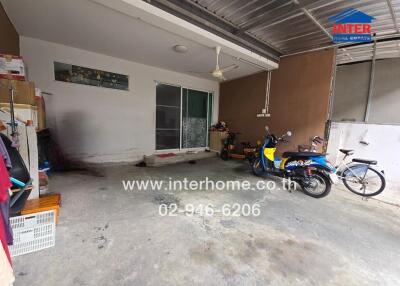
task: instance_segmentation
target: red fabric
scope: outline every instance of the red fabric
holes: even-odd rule
[[[8,198],[8,190],[11,186],[10,178],[6,167],[5,164],[4,159],[3,161],[1,157],[0,159],[0,202],[5,202]]]
[[[3,158],[0,158],[0,202],[4,202],[8,199],[9,193],[8,195],[8,190],[11,186],[10,178],[6,167]],[[4,221],[1,211],[0,214],[0,238],[2,246],[10,263],[10,265],[12,264],[7,242],[6,230],[5,228]]]
[[[164,158],[173,157],[177,155],[173,153],[166,153],[164,154],[158,154],[157,156],[161,158]]]
[[[10,265],[12,265],[12,262],[8,247],[6,234],[5,231],[5,227],[3,218],[1,212],[0,213],[0,238],[2,246],[7,257],[9,261]]]

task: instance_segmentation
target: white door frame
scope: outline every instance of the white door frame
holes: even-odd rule
[[[202,151],[208,148],[209,126],[209,111],[210,113],[209,107],[210,93],[213,97],[215,92],[195,88],[193,87],[189,87],[181,85],[168,83],[160,81],[155,81],[155,85],[160,84],[178,87],[181,89],[180,96],[180,140],[178,149],[168,149],[156,150],[157,146],[155,143],[155,153],[162,153],[169,152],[180,153],[184,153],[188,151]],[[207,93],[207,113],[206,117],[207,121],[206,143],[205,147],[182,148],[182,119],[183,114],[182,113],[182,109],[183,89],[194,90]],[[155,130],[154,139],[156,144],[156,135],[157,127],[156,129],[157,121],[157,104],[155,104]],[[211,123],[213,119],[213,112],[212,112],[214,105],[212,100],[211,104],[212,108],[211,113]]]

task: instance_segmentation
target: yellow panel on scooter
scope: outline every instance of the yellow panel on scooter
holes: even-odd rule
[[[274,161],[274,154],[276,150],[276,148],[265,148],[264,150],[264,154],[267,159],[271,161]]]
[[[289,158],[282,158],[280,165],[279,169],[280,168],[281,169],[285,169],[285,165],[287,161]]]

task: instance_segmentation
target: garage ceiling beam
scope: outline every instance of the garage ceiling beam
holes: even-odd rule
[[[296,0],[292,0],[283,3],[280,5],[270,10],[269,7],[266,7],[265,11],[260,11],[259,15],[257,15],[240,27],[241,32],[258,29],[264,29],[300,16],[303,14],[301,11],[294,13],[293,8],[288,7],[283,14],[281,9],[287,7],[285,6],[293,5],[297,6],[298,9],[307,8],[306,5],[302,5]],[[336,0],[329,3],[318,3],[322,1],[320,0],[313,3],[314,9],[321,8],[332,4],[332,2],[343,1],[341,0]],[[278,17],[273,17],[274,14],[282,15]],[[268,3],[269,4],[275,2],[275,0]],[[272,21],[269,20],[272,18]]]
[[[332,40],[333,38],[332,36],[327,29],[323,26],[322,25],[306,8],[302,8],[301,10],[303,11],[304,15],[306,15],[319,29],[323,32]]]
[[[333,38],[329,31],[312,15],[310,11],[309,11],[304,7],[300,7],[300,8],[304,15],[308,17],[319,29],[323,32],[332,40]],[[293,3],[299,6],[300,6],[300,4],[298,0],[293,0]]]
[[[396,33],[400,33],[399,26],[397,22],[396,16],[393,5],[391,1],[392,0],[386,0],[388,6],[393,22],[396,32]]]
[[[335,44],[331,44],[309,49],[296,52],[283,55],[280,57],[285,57],[302,54],[304,53],[318,51],[326,49],[335,48],[340,48],[338,49],[347,48],[351,48],[351,47],[368,45],[370,44],[360,43],[351,43],[353,44],[345,43],[337,43]],[[373,39],[377,41],[378,43],[381,42],[393,40],[400,40],[400,34],[388,34],[390,35],[374,36],[373,35]]]
[[[349,54],[345,48],[340,49],[344,52],[346,53],[344,53],[351,61],[355,59]]]
[[[190,3],[190,5],[193,5],[205,13],[208,14],[209,17],[219,19],[217,20],[226,23],[232,30],[231,34],[232,33],[235,37],[239,37],[243,35],[244,34],[240,32],[240,27],[239,27],[235,25],[231,22],[227,20],[226,21],[226,16],[224,17],[218,16],[219,12],[221,12],[226,8],[240,0],[232,0],[230,4],[221,8],[223,10],[220,10],[212,11],[199,4],[198,4],[197,0],[179,0],[181,1],[185,1]],[[271,44],[263,39],[262,40],[248,33],[246,33],[245,37],[251,39],[256,40],[257,43],[262,43],[263,47],[265,44],[269,48],[276,52],[280,55],[284,53],[276,47]],[[246,6],[247,6],[250,2],[241,7],[239,10]],[[272,0],[270,3],[277,1],[278,0]],[[170,1],[177,1],[175,0],[167,0]],[[238,11],[237,9],[235,13]]]
[[[238,32],[241,33],[255,29],[266,24],[266,20],[271,18],[271,14],[272,14],[282,8],[291,4],[291,2],[286,2],[281,5],[271,9],[267,6],[259,12],[259,16],[257,16],[253,17],[253,20],[248,21],[248,22],[241,26]],[[275,25],[276,23],[285,21],[293,17],[291,16],[285,16],[274,19],[271,25]],[[267,12],[269,13],[264,13]]]
[[[252,51],[262,56],[278,61],[280,56],[282,53],[277,49],[273,47],[269,44],[248,34],[237,35],[238,28],[198,5],[195,5],[192,1],[178,0],[147,0],[148,3],[176,16],[200,27],[204,29]]]

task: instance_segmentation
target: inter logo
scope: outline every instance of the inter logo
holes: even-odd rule
[[[375,18],[355,9],[351,8],[329,18],[330,21],[334,22],[333,27],[333,40],[335,43],[352,42],[372,42],[371,31],[371,23]]]

